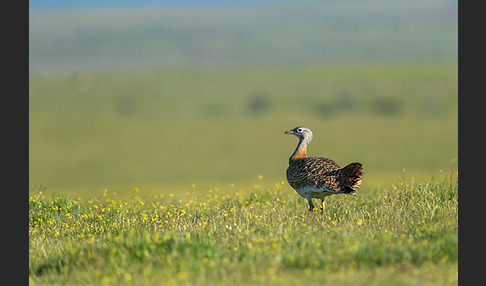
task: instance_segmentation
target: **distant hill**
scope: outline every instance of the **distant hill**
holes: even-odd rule
[[[266,1],[262,3],[243,1],[231,1],[234,5],[147,5],[156,2],[168,3],[173,1],[138,1],[146,4],[139,7],[118,7],[107,5],[115,1],[102,1],[106,6],[94,8],[88,4],[96,1],[85,1],[85,8],[67,7],[59,9],[65,1],[31,1],[29,20],[29,52],[30,72],[94,69],[142,68],[163,67],[289,64],[300,64],[322,62],[389,61],[457,61],[458,46],[457,2],[432,0],[416,1],[302,1],[298,4],[282,1]],[[194,0],[182,1],[187,4],[199,2]],[[116,1],[127,4],[133,1]],[[213,4],[224,2],[213,0]]]
[[[273,0],[68,0],[70,1],[62,0],[29,0],[29,5],[31,9],[58,9],[89,8],[112,7],[110,8],[130,7],[153,6],[158,6],[162,5],[167,6],[169,5],[174,6],[186,5],[197,6],[204,6],[217,4],[218,5],[224,5],[237,3],[262,2],[270,2]]]

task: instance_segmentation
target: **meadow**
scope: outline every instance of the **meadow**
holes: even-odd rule
[[[29,84],[29,284],[188,285],[268,285],[315,284],[348,285],[457,285],[457,191],[458,158],[457,147],[457,63],[392,63],[370,63],[201,69],[165,69],[146,71],[87,71],[71,73],[30,75]],[[355,160],[364,163],[364,176],[358,197],[334,196],[328,199],[324,214],[306,211],[306,203],[285,181],[285,170],[297,140],[282,133],[299,124],[313,129],[314,138],[309,147],[309,155],[329,157],[344,165]]]
[[[324,285],[456,285],[458,277],[458,200],[457,173],[452,173],[447,179],[440,181],[409,181],[401,179],[385,189],[374,188],[361,191],[359,196],[332,196],[327,200],[324,214],[318,211],[308,212],[305,200],[297,196],[285,182],[277,182],[269,189],[256,184],[249,193],[231,185],[224,189],[212,189],[197,197],[188,192],[183,198],[175,199],[172,194],[148,196],[138,189],[134,189],[129,199],[119,199],[116,193],[106,191],[88,200],[66,196],[47,196],[40,190],[29,195],[29,280],[31,285],[56,284],[85,285]]]
[[[31,189],[44,188],[51,192],[90,196],[107,189],[122,195],[136,187],[154,194],[178,189],[185,193],[194,183],[204,190],[233,183],[250,188],[256,176],[263,175],[269,183],[284,180],[288,160],[298,141],[282,132],[300,124],[313,129],[314,138],[309,147],[309,155],[329,157],[344,165],[353,161],[361,161],[365,167],[364,186],[385,186],[394,182],[404,169],[412,177],[428,179],[442,169],[448,172],[457,170],[457,138],[458,131],[457,108],[457,64],[403,64],[367,63],[367,64],[231,68],[210,70],[187,69],[138,72],[86,72],[31,76],[29,84],[29,181]]]

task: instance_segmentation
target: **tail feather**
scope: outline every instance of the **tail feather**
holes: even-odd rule
[[[338,170],[339,172],[339,189],[344,193],[348,194],[355,195],[356,191],[355,188],[358,188],[361,183],[362,171],[363,168],[361,163],[357,162],[353,162],[342,168]]]
[[[343,193],[349,195],[353,195],[357,196],[356,195],[357,190],[352,188],[348,186],[347,185],[344,189]]]

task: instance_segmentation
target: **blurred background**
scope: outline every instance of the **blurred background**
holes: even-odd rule
[[[296,138],[282,133],[300,124],[313,129],[314,138],[308,149],[309,156],[331,157],[343,166],[356,160],[365,164],[362,189],[387,186],[402,176],[418,180],[449,175],[457,170],[458,156],[458,34],[457,1],[441,0],[277,1],[197,0],[159,1],[140,0],[94,1],[29,0],[29,188],[86,197],[102,193],[104,188],[122,195],[136,188],[152,194],[203,191],[216,187],[224,189],[234,185],[241,191],[249,190],[255,184],[271,186],[284,180],[289,157],[297,144]]]

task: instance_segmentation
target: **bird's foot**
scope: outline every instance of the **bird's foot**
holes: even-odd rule
[[[314,203],[313,205],[312,200],[311,198],[307,198],[307,199],[309,205],[309,209],[306,211],[312,212],[314,208]]]

